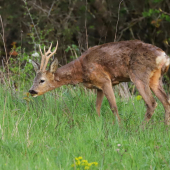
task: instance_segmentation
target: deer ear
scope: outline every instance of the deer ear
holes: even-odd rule
[[[58,59],[56,57],[52,62],[50,66],[50,71],[51,73],[55,73],[58,67]]]
[[[40,69],[40,65],[36,62],[32,60],[31,61],[31,62],[34,68],[35,72],[36,72]]]

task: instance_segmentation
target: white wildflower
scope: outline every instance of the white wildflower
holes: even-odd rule
[[[36,52],[31,55],[34,57],[39,57],[39,54]]]

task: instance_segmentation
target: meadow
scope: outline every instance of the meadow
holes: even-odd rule
[[[95,104],[96,96],[93,92],[78,86],[74,87],[70,86],[65,86],[36,98],[32,98],[25,93],[29,89],[15,91],[2,85],[0,87],[0,170],[32,170],[36,169],[45,170],[79,170],[83,169],[100,170],[131,170],[148,169],[152,170],[157,169],[170,169],[170,127],[164,126],[164,109],[159,101],[155,112],[149,123],[143,129],[141,126],[146,109],[143,100],[138,100],[137,96],[133,96],[128,100],[124,100],[116,94],[117,105],[122,122],[119,126],[115,117],[112,113],[109,106],[108,102],[105,97],[101,109],[101,117],[99,118],[95,110]],[[95,165],[89,165],[94,162]],[[84,165],[82,163],[83,159]]]

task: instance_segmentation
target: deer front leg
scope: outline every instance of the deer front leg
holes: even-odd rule
[[[115,97],[111,83],[112,82],[107,82],[103,87],[103,92],[108,100],[109,101],[110,107],[113,113],[116,114],[119,124],[120,122],[120,117],[119,116],[117,107]]]
[[[100,110],[102,103],[104,95],[103,91],[99,89],[97,89],[97,93],[96,106],[96,110],[99,117],[100,117]]]

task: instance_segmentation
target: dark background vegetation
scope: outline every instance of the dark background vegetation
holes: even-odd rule
[[[49,46],[52,41],[54,45],[59,40],[59,47],[57,52],[57,56],[61,65],[65,64],[70,61],[75,57],[75,52],[78,56],[83,52],[90,47],[93,46],[109,42],[135,39],[139,39],[145,42],[153,44],[163,49],[168,55],[170,52],[169,44],[170,42],[170,0],[145,0],[141,1],[137,0],[125,0],[120,3],[122,1],[116,0],[40,0],[0,0],[0,13],[2,18],[4,30],[4,38],[6,46],[8,58],[13,58],[13,61],[9,60],[8,64],[12,63],[9,70],[14,73],[18,74],[17,68],[12,69],[18,62],[18,57],[22,58],[20,65],[20,67],[25,67],[25,61],[28,61],[30,55],[36,51],[39,52],[38,48],[38,44]],[[2,61],[6,56],[2,39],[3,34],[2,23],[1,24],[0,31],[1,35],[0,46],[0,60]],[[118,21],[117,34],[116,33],[116,27]],[[0,64],[1,65],[5,64],[5,60]],[[118,12],[119,14],[119,21],[118,18]],[[120,6],[120,12],[119,9],[119,4]]]

